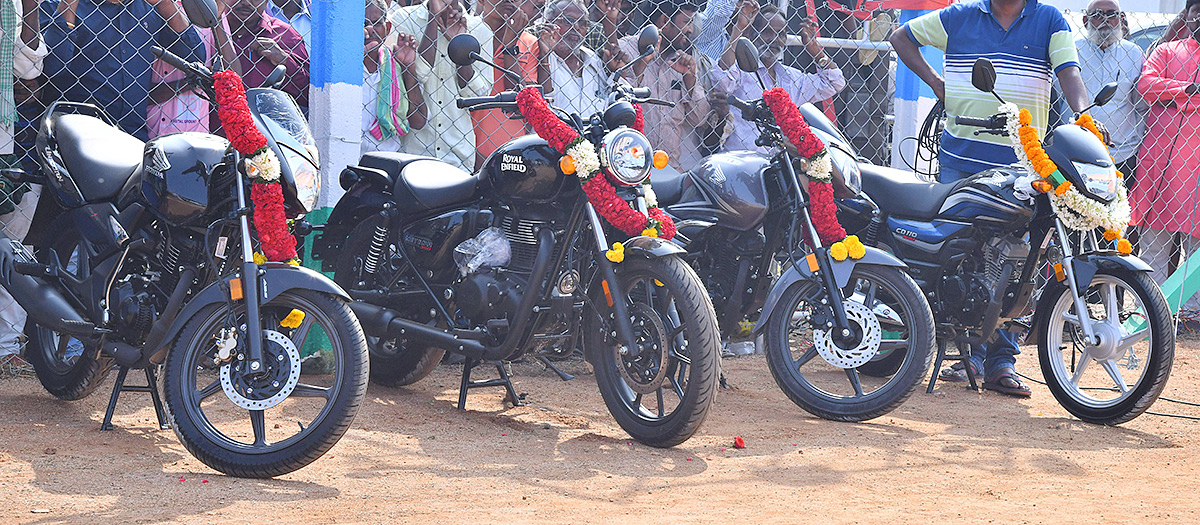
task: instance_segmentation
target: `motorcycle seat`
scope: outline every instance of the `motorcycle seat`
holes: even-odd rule
[[[432,210],[472,199],[477,193],[479,178],[433,157],[391,152],[374,152],[363,155],[359,162],[360,166],[382,170],[394,181],[393,198],[401,211],[407,213]]]
[[[72,176],[87,203],[113,199],[142,164],[145,143],[95,117],[79,114],[63,114],[55,117],[53,123],[54,135],[58,150],[65,167]]]
[[[687,176],[670,166],[660,169],[651,169],[650,180],[651,184],[660,206],[664,207],[679,202],[683,192],[684,182]]]
[[[890,216],[924,220],[932,219],[938,214],[947,197],[959,187],[960,183],[939,183],[922,180],[913,173],[908,171],[860,163],[860,169],[862,177],[862,191],[871,196],[880,209]]]

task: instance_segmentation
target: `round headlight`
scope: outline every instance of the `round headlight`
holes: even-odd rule
[[[1087,192],[1106,203],[1110,202],[1117,196],[1117,185],[1120,184],[1114,166],[1102,166],[1080,162],[1072,161],[1073,166],[1079,175],[1079,180]]]
[[[286,161],[291,169],[296,186],[297,197],[304,208],[304,212],[308,213],[315,209],[320,190],[320,174],[316,167],[307,159],[288,148],[280,148],[283,152]]]
[[[628,186],[636,186],[646,180],[650,173],[652,154],[650,142],[643,134],[635,130],[627,128],[623,128],[609,132],[603,139],[603,151],[608,166],[616,182]]]

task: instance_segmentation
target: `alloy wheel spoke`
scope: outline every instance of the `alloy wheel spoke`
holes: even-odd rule
[[[861,397],[865,395],[861,385],[857,369],[851,368],[846,368],[845,372],[855,392],[855,397]]]
[[[795,363],[795,368],[799,369],[802,367],[818,355],[818,353],[815,346],[811,346]]]
[[[219,378],[202,389],[198,391],[197,397],[200,402],[222,390],[222,388]]]
[[[1104,361],[1100,361],[1101,366],[1104,368],[1119,390],[1123,393],[1128,392],[1129,388],[1122,376],[1117,363],[1113,360],[1106,360]]]
[[[249,413],[254,435],[254,446],[261,447],[266,446],[265,434],[266,432],[264,411],[260,410],[250,410]]]
[[[294,389],[291,395],[295,397],[320,398],[329,399],[332,390],[329,388],[299,383]]]
[[[663,389],[661,387],[655,391],[656,395],[656,399],[657,405],[658,415],[660,418],[665,416]]]
[[[1120,309],[1118,302],[1118,295],[1115,283],[1106,283],[1104,289],[1104,293],[1106,314],[1106,318],[1109,323],[1119,323]]]
[[[1092,360],[1091,356],[1086,349],[1080,355],[1076,365],[1076,368],[1070,380],[1071,383],[1078,386],[1084,372],[1087,367]]]
[[[885,340],[881,340],[879,347],[879,351],[890,351],[906,349],[910,342],[906,339],[887,339]]]
[[[312,316],[306,315],[304,319],[298,327],[292,330],[291,334],[291,338],[296,348],[303,348],[308,334],[313,323]]]
[[[669,377],[668,379],[674,391],[679,397],[682,401],[685,395],[680,382],[673,377]]]
[[[1149,337],[1150,333],[1149,328],[1143,328],[1143,329],[1123,337],[1121,339],[1118,343],[1117,348],[1123,353],[1139,342]]]
[[[1076,315],[1068,313],[1064,313],[1062,317],[1064,321],[1065,321],[1078,327],[1081,327],[1082,325],[1079,319]]]

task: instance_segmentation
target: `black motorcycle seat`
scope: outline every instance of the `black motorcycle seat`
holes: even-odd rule
[[[62,161],[87,202],[103,201],[114,198],[128,180],[142,164],[144,142],[94,117],[80,114],[62,114],[54,118],[53,124],[54,136]]]
[[[890,216],[915,219],[928,220],[936,216],[948,196],[959,187],[960,183],[939,183],[922,180],[913,173],[908,171],[859,163],[862,179],[862,190],[873,199],[880,209]]]
[[[662,169],[651,169],[650,180],[651,184],[660,206],[665,207],[679,202],[683,191],[684,182],[687,176],[669,165]]]
[[[402,213],[409,213],[436,209],[475,198],[478,187],[478,177],[435,158],[431,157],[391,152],[373,152],[363,155],[359,162],[361,166],[382,170],[394,181],[393,198]]]

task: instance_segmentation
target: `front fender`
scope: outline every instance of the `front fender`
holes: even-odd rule
[[[322,274],[310,269],[285,263],[269,262],[259,266],[262,273],[259,282],[261,299],[260,304],[266,303],[288,290],[300,288],[336,295],[348,301],[352,300],[348,293],[333,281]],[[156,357],[163,356],[185,324],[198,312],[205,307],[214,304],[225,304],[228,299],[229,282],[233,277],[228,277],[207,286],[186,303],[157,348],[152,354]]]
[[[638,256],[650,259],[673,255],[679,255],[686,254],[686,251],[678,245],[670,241],[658,237],[638,236],[629,239],[623,242],[624,250],[626,256]]]
[[[756,334],[761,333],[783,294],[797,282],[810,279],[814,275],[807,264],[790,266],[773,286],[768,295],[761,313],[751,333]],[[847,285],[855,267],[861,264],[907,268],[906,264],[887,252],[870,246],[866,246],[866,254],[860,259],[848,259],[841,261],[833,261],[832,266],[835,282],[839,288],[843,288]]]
[[[1090,252],[1077,255],[1072,258],[1072,268],[1078,288],[1085,291],[1099,268],[1115,269],[1123,269],[1135,272],[1149,272],[1153,270],[1148,263],[1133,255],[1123,255],[1117,252],[1105,251],[1107,252]]]

